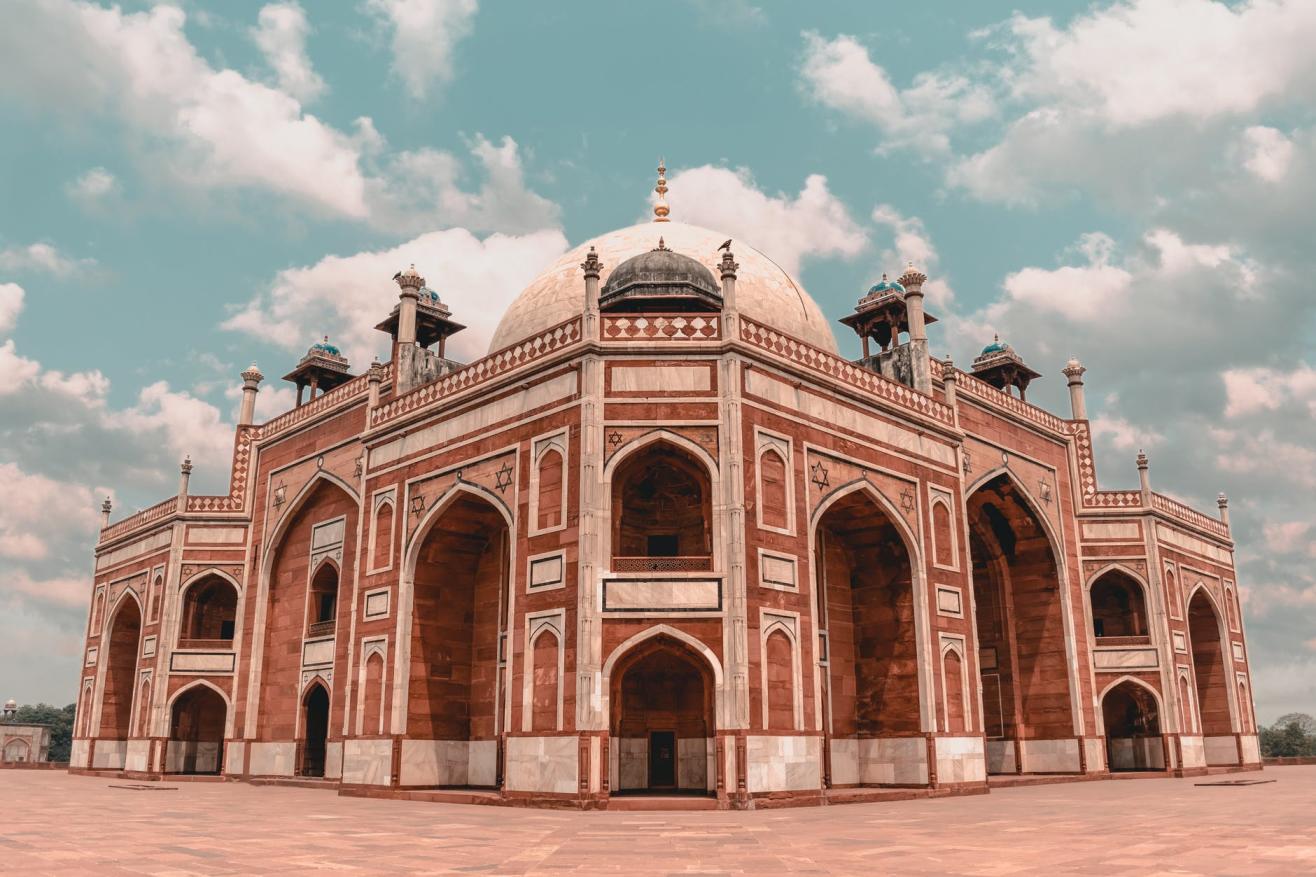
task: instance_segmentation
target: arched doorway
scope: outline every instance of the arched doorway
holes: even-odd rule
[[[1120,570],[1108,570],[1093,582],[1089,591],[1089,598],[1092,617],[1093,633],[1098,645],[1149,643],[1146,603],[1141,585],[1128,574]]]
[[[190,584],[184,595],[180,621],[179,648],[231,648],[234,639],[238,596],[236,588],[227,580],[215,574]]]
[[[339,664],[347,651],[335,645],[336,617],[346,612],[351,602],[347,589],[351,587],[357,528],[357,499],[329,476],[321,476],[307,487],[278,526],[266,555],[268,567],[264,627],[258,654],[260,700],[257,712],[257,740],[290,745],[302,739],[301,715],[298,709],[289,709],[289,692],[301,691],[303,670],[322,671],[341,688],[347,672]],[[331,597],[334,618],[322,627],[315,627],[321,601],[312,597],[315,586],[323,596],[326,580],[336,581],[338,589]],[[341,557],[340,566],[326,559]],[[332,724],[341,732],[341,721]]]
[[[340,581],[338,566],[331,560],[326,559],[322,561],[311,579],[310,593],[308,598],[306,636],[311,637],[319,637],[331,635],[335,632]]]
[[[1055,548],[1039,515],[1007,474],[1002,473],[978,487],[967,502],[984,716],[988,773],[1031,772],[1028,741],[1074,738],[1075,733],[1062,588]],[[1048,751],[1044,772],[1078,772],[1081,764],[1076,740],[1070,752]]]
[[[411,653],[407,708],[407,736],[411,739],[442,742],[440,748],[453,754],[427,769],[404,767],[403,784],[419,785],[496,787],[500,782],[497,740],[504,731],[502,701],[506,688],[506,618],[510,557],[510,543],[506,518],[490,501],[463,489],[430,525],[415,555]]]
[[[1204,588],[1198,588],[1191,597],[1187,612],[1200,732],[1204,738],[1232,736],[1233,729],[1229,699],[1229,682],[1221,631],[1220,616]],[[1207,763],[1233,763],[1228,760],[1211,758],[1215,747],[1208,742],[1206,746]],[[1234,747],[1231,739],[1228,747]]]
[[[223,747],[228,704],[219,692],[207,685],[196,684],[180,693],[174,700],[170,715],[170,731],[166,754],[166,771],[171,773],[192,774],[219,774],[223,768]]]
[[[715,788],[716,777],[712,762],[715,745],[714,693],[716,686],[706,661],[676,638],[660,634],[641,643],[622,656],[610,672],[610,788],[615,792],[707,794]]]
[[[13,739],[5,744],[2,752],[0,752],[0,760],[11,763],[27,762],[31,760],[30,746],[27,741],[19,739]]]
[[[1101,705],[1107,751],[1107,763],[1111,771],[1132,771],[1165,770],[1165,763],[1159,711],[1156,697],[1147,687],[1126,679],[1109,689],[1102,698]]]
[[[825,656],[828,662],[823,685],[830,784],[835,785],[909,785],[927,782],[926,747],[921,736],[919,674],[916,615],[910,551],[893,521],[867,490],[854,490],[832,503],[818,521],[815,537],[819,626],[826,643]]]
[[[707,571],[713,569],[712,492],[708,472],[704,465],[687,450],[664,440],[658,440],[636,451],[621,462],[612,476],[612,569],[616,572],[664,572]]]
[[[101,707],[99,737],[104,740],[127,740],[131,732],[134,698],[142,622],[141,607],[133,596],[128,595],[121,600],[118,608],[110,622],[110,629],[103,652],[106,665]]]
[[[299,770],[299,775],[307,777],[324,777],[328,732],[330,699],[327,689],[317,680],[309,687],[302,700],[302,720],[303,736],[301,742],[301,756]]]

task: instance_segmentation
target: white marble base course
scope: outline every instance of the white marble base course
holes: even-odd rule
[[[150,768],[149,761],[151,744],[149,740],[129,740],[127,746],[125,761],[125,771],[147,772]]]
[[[858,750],[860,782],[865,785],[906,785],[925,786],[929,781],[926,740],[922,737],[902,737],[898,738],[862,738],[858,740]]]
[[[84,769],[88,767],[88,763],[89,741],[85,739],[71,741],[70,763],[70,767]]]
[[[246,744],[241,741],[235,741],[228,744],[224,765],[225,774],[239,775],[245,772]]]
[[[1205,759],[1208,766],[1238,765],[1238,749],[1234,736],[1229,736],[1209,736],[1204,738]]]
[[[470,760],[471,741],[457,740],[403,740],[401,745],[400,772],[400,786],[462,786],[471,785],[469,768]]]
[[[1261,756],[1258,737],[1255,735],[1244,735],[1240,738],[1243,754],[1244,763],[1253,764],[1261,762]]]
[[[250,744],[250,764],[248,773],[253,776],[293,776],[295,772],[296,743],[292,741],[279,741],[275,742],[254,742]]]
[[[326,742],[325,764],[324,775],[326,779],[340,779],[342,775],[344,746],[342,741]]]
[[[1020,745],[1024,773],[1080,773],[1080,764],[1077,738],[1051,740],[1022,740]]]
[[[1206,767],[1207,763],[1203,738],[1196,735],[1182,735],[1180,739],[1180,747],[1182,751],[1184,769],[1192,769]]]
[[[121,770],[125,767],[127,751],[127,741],[98,740],[95,747],[92,768],[97,769]]]
[[[342,782],[346,784],[361,785],[387,785],[391,782],[392,741],[387,739],[380,740],[372,739],[349,739],[343,742],[342,769]]]
[[[648,787],[648,740],[644,738],[614,738],[611,743],[610,787],[615,790],[643,789]]]
[[[839,786],[858,785],[860,781],[859,758],[859,740],[852,738],[834,738],[829,741],[831,761],[831,784]]]
[[[974,783],[986,781],[986,759],[982,737],[939,737],[934,739],[936,758],[938,783]]]
[[[747,737],[747,786],[751,793],[782,791],[815,790],[821,787],[821,742],[819,737],[751,735]]]
[[[1098,773],[1105,769],[1105,746],[1102,738],[1089,738],[1083,739],[1083,744],[1086,751],[1086,764],[1088,773]]]
[[[1110,767],[1112,771],[1125,770],[1164,769],[1164,761],[1162,745],[1159,737],[1153,738],[1112,738],[1109,742],[1111,754],[1111,763]]]
[[[508,737],[506,747],[505,788],[510,791],[536,792],[570,794],[578,791],[579,771],[578,737]]]
[[[167,745],[165,771],[172,773],[182,773],[187,767],[190,761],[193,765],[192,772],[211,773],[218,769],[220,752],[222,744],[216,741],[184,741],[170,740]]]
[[[986,740],[986,760],[988,773],[993,775],[1012,774],[1017,773],[1016,756],[1014,740]]]
[[[709,767],[708,751],[713,742],[707,738],[678,738],[677,743],[677,787],[681,789],[708,789]]]

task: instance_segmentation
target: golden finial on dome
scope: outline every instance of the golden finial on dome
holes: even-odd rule
[[[665,160],[660,158],[658,169],[658,178],[655,190],[658,196],[654,206],[655,222],[668,222],[670,210],[665,197],[668,190],[667,183],[665,176],[666,171]]]

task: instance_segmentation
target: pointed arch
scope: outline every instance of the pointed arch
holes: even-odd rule
[[[1162,696],[1155,688],[1144,680],[1132,675],[1124,674],[1108,683],[1101,691],[1097,699],[1099,724],[1106,739],[1107,769],[1114,771],[1166,770],[1166,758],[1163,740],[1165,714]],[[1108,703],[1108,696],[1119,695],[1124,710],[1122,715],[1116,713],[1114,705]],[[1149,697],[1152,709],[1147,709],[1146,701]]]
[[[1239,727],[1240,705],[1236,703],[1236,691],[1233,683],[1232,658],[1228,648],[1230,637],[1226,619],[1219,602],[1204,582],[1199,581],[1191,590],[1185,605],[1185,619],[1188,628],[1190,656],[1192,667],[1200,731],[1206,738],[1224,736],[1236,732]],[[1215,625],[1204,628],[1198,619],[1202,616],[1197,610],[1199,594],[1212,617]],[[1207,637],[1214,639],[1214,649]]]
[[[231,710],[232,706],[231,700],[226,692],[221,688],[207,679],[197,679],[182,686],[169,697],[166,705],[167,709],[171,710],[179,698],[190,691],[202,687],[212,690],[224,701],[226,709]]]
[[[911,561],[917,575],[922,577],[923,559],[920,541],[917,535],[896,505],[885,496],[879,488],[866,478],[858,478],[837,487],[821,498],[810,519],[810,529],[815,532],[818,524],[831,506],[853,493],[862,491],[875,502],[891,521],[901,538],[911,557]]]
[[[101,666],[98,701],[94,726],[97,730],[96,736],[108,739],[126,740],[131,736],[135,714],[135,701],[137,693],[142,631],[145,621],[141,599],[132,588],[126,588],[115,601],[107,615],[102,631],[99,661]],[[136,617],[129,619],[136,629],[124,628],[124,613],[130,609]]]
[[[1021,497],[1028,509],[1041,525],[1050,545],[1058,570],[1064,571],[1063,541],[1044,511],[1042,506],[1012,470],[1005,466],[1000,466],[978,478],[964,494],[966,501],[987,484],[999,477],[1004,475]]]
[[[709,478],[716,481],[720,474],[718,463],[704,448],[684,436],[664,428],[658,428],[631,440],[617,449],[609,459],[603,470],[602,480],[606,483],[610,483],[617,467],[627,458],[655,443],[667,442],[685,450],[701,461],[708,471]]]
[[[280,515],[268,539],[264,541],[263,552],[265,557],[262,568],[263,574],[267,575],[270,567],[271,557],[274,552],[269,549],[281,542],[289,526],[307,500],[322,483],[331,484],[341,490],[360,508],[361,499],[357,491],[347,482],[332,473],[320,469],[307,481],[288,504],[288,508]]]
[[[404,590],[402,605],[407,605],[405,588],[409,580],[413,579],[421,547],[433,526],[463,493],[472,495],[488,502],[501,514],[509,530],[515,532],[515,518],[513,512],[499,496],[481,485],[460,478],[436,500],[423,515],[419,523],[409,536],[404,535],[406,547],[402,579]]]
[[[1155,631],[1156,626],[1151,623],[1153,602],[1153,592],[1146,578],[1122,562],[1112,562],[1106,564],[1088,577],[1083,586],[1087,601],[1086,610],[1089,626],[1097,638],[1116,636],[1145,636],[1154,645],[1158,640]],[[1096,631],[1097,609],[1093,593],[1094,588],[1111,574],[1131,581],[1140,590],[1136,596],[1141,604],[1139,614],[1138,607],[1128,606],[1125,620],[1127,624],[1140,625],[1144,631],[1140,633],[1112,633],[1109,625],[1104,625],[1102,633]]]
[[[722,665],[714,652],[705,644],[695,637],[667,624],[656,624],[632,636],[614,648],[602,668],[603,684],[602,689],[606,692],[614,669],[620,659],[640,645],[651,639],[665,636],[683,643],[704,658],[713,676],[714,682],[720,692],[724,683]]]

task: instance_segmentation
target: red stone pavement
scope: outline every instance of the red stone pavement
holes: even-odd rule
[[[1283,875],[1316,874],[1316,765],[1195,779],[1141,779],[1006,788],[985,796],[750,812],[572,812],[343,798],[328,791],[225,783],[155,783],[151,791],[114,788],[134,782],[33,771],[0,771],[0,874],[137,874],[170,875],[333,873],[724,875],[809,874],[1068,875]],[[1238,779],[1274,781],[1238,787],[1196,785]]]

